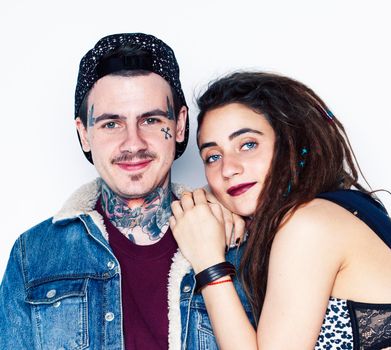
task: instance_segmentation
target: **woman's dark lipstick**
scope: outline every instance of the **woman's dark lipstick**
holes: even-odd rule
[[[227,193],[231,196],[238,196],[244,193],[249,189],[256,184],[256,182],[253,182],[249,183],[244,183],[234,186],[230,187],[227,191]]]

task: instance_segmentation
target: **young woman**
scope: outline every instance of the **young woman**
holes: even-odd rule
[[[299,349],[388,349],[391,345],[391,250],[375,231],[360,219],[360,213],[348,210],[328,198],[337,194],[363,202],[369,212],[376,211],[385,226],[391,227],[384,209],[358,182],[358,174],[351,149],[342,125],[313,91],[297,81],[278,75],[257,72],[233,73],[213,83],[198,101],[200,112],[198,118],[198,144],[209,186],[219,202],[234,213],[245,218],[249,227],[239,274],[258,322],[256,331],[251,325],[238,297],[232,281],[234,272],[231,265],[225,262],[225,244],[224,221],[217,205],[210,204],[203,190],[186,194],[172,205],[173,213],[170,224],[181,251],[191,264],[196,274],[197,286],[203,296],[217,341],[221,349]]]

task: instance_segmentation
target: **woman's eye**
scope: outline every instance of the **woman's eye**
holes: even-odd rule
[[[257,143],[255,142],[248,142],[244,143],[241,147],[241,149],[246,150],[248,150],[253,149],[257,147]]]
[[[213,163],[220,159],[222,157],[219,155],[212,155],[207,157],[206,156],[205,163],[209,164],[212,163]]]

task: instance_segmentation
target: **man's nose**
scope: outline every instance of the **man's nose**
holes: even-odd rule
[[[120,151],[123,152],[129,152],[133,154],[135,154],[140,151],[148,149],[147,148],[147,143],[140,130],[136,127],[128,127],[124,133],[123,139],[120,146]]]

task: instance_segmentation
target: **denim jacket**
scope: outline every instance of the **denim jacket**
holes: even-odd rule
[[[103,219],[94,209],[100,190],[100,179],[82,187],[72,196],[57,215],[32,228],[20,236],[14,245],[0,289],[0,349],[29,349],[52,350],[89,349],[120,350],[124,349],[124,341],[122,323],[121,286],[121,272],[120,267],[108,243],[106,230],[103,223]],[[194,275],[187,260],[178,251],[173,259],[169,277],[169,349],[218,349],[211,328],[201,294],[194,294]],[[236,263],[241,253],[241,249],[228,252],[228,259]],[[235,285],[249,315],[251,314],[240,285],[236,281]],[[173,186],[176,196],[182,195],[183,187]]]
[[[218,350],[218,348],[202,295],[195,291],[195,275],[188,262],[178,250],[174,257],[169,278],[169,349],[184,349]],[[255,328],[255,319],[253,315],[251,307],[246,297],[243,289],[237,277],[233,279],[236,290],[249,319]],[[238,268],[244,247],[244,244],[238,248],[230,249],[226,255],[226,260],[234,264]]]

